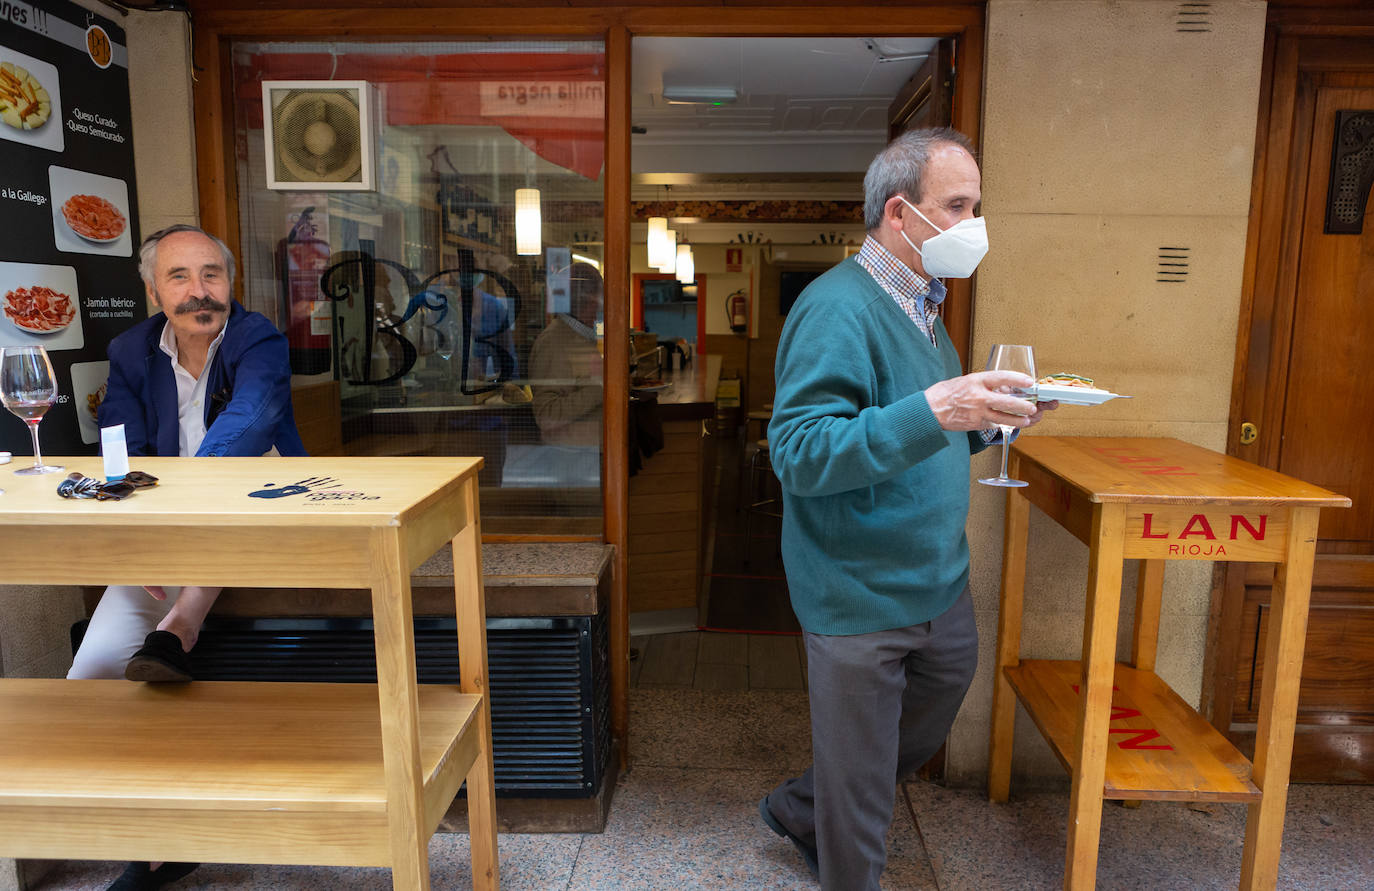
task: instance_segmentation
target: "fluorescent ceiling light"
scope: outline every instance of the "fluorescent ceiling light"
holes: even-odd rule
[[[664,100],[670,104],[722,105],[733,103],[738,99],[737,90],[733,87],[670,87],[664,86],[662,93]]]

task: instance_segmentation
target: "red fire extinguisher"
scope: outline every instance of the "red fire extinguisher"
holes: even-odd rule
[[[311,218],[313,206],[302,211],[290,234],[277,243],[276,257],[280,310],[288,342],[290,367],[293,373],[314,374],[329,370],[331,363],[331,318],[328,305],[320,303],[326,297],[320,290],[320,278],[330,261],[331,248],[328,242],[315,237],[315,227]]]
[[[727,300],[727,309],[730,327],[734,333],[746,333],[748,326],[748,302],[743,290],[737,290]]]

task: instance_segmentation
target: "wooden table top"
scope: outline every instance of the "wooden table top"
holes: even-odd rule
[[[23,477],[4,471],[23,467],[29,459],[16,456],[12,464],[0,469],[0,525],[136,526],[140,525],[219,526],[388,526],[401,524],[407,514],[449,494],[480,469],[483,459],[466,457],[372,458],[347,457],[161,458],[131,458],[131,468],[159,477],[158,486],[139,490],[121,502],[61,498],[55,488],[72,471],[103,479],[102,459],[93,456],[45,457],[47,463],[65,465],[65,472]]]
[[[1121,502],[1167,504],[1298,504],[1314,507],[1350,507],[1350,499],[1301,480],[1220,453],[1174,439],[1156,438],[1027,436],[1019,437],[1012,447],[1019,456],[1085,493],[1091,502]]]

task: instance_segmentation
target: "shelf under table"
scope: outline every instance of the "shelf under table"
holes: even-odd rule
[[[117,680],[0,679],[0,835],[6,857],[192,861],[373,866],[391,865],[378,690],[375,684],[327,684],[200,682],[185,684],[146,684]],[[478,754],[476,715],[482,698],[447,685],[418,686],[420,762],[426,825],[432,833]]]
[[[1115,670],[1104,793],[1108,799],[1258,801],[1262,793],[1251,781],[1251,763],[1153,672],[1143,671],[1118,663]],[[1052,660],[1025,660],[1004,670],[1009,683],[1063,765],[1072,773],[1077,759],[1075,733],[1080,710],[1080,662]]]

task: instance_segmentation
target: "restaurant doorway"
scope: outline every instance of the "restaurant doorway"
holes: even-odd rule
[[[1367,396],[1339,397],[1335,393],[1358,383],[1374,345],[1374,199],[1374,40],[1290,35],[1275,25],[1266,67],[1272,74],[1261,98],[1245,297],[1239,335],[1228,452],[1352,498],[1352,509],[1323,512],[1320,526],[1292,765],[1292,779],[1311,782],[1374,782],[1374,449],[1374,420]],[[1229,563],[1225,567],[1212,664],[1216,680],[1212,722],[1245,750],[1254,745],[1254,723],[1259,705],[1273,566]]]
[[[634,37],[631,49],[631,300],[664,268],[650,264],[658,229],[667,228],[678,251],[691,252],[695,269],[693,351],[699,372],[709,363],[726,379],[739,378],[739,411],[718,415],[702,426],[699,487],[661,472],[652,456],[630,481],[629,578],[632,619],[637,627],[691,629],[722,618],[709,609],[711,592],[758,607],[728,613],[739,630],[796,631],[778,561],[774,559],[779,520],[772,501],[764,437],[773,395],[772,364],[787,308],[780,300],[780,278],[803,268],[821,272],[856,251],[862,242],[863,174],[875,153],[894,135],[917,125],[948,124],[953,103],[952,39],[932,37]],[[651,313],[645,296],[644,312],[632,305],[629,317],[663,342],[684,332],[663,328],[672,312]],[[688,549],[696,549],[691,589],[681,589],[677,577]],[[753,599],[750,589],[759,585],[770,592]],[[696,510],[699,519],[691,524],[681,515]],[[677,537],[662,534],[666,527],[682,531]],[[668,599],[665,585],[680,593]]]

